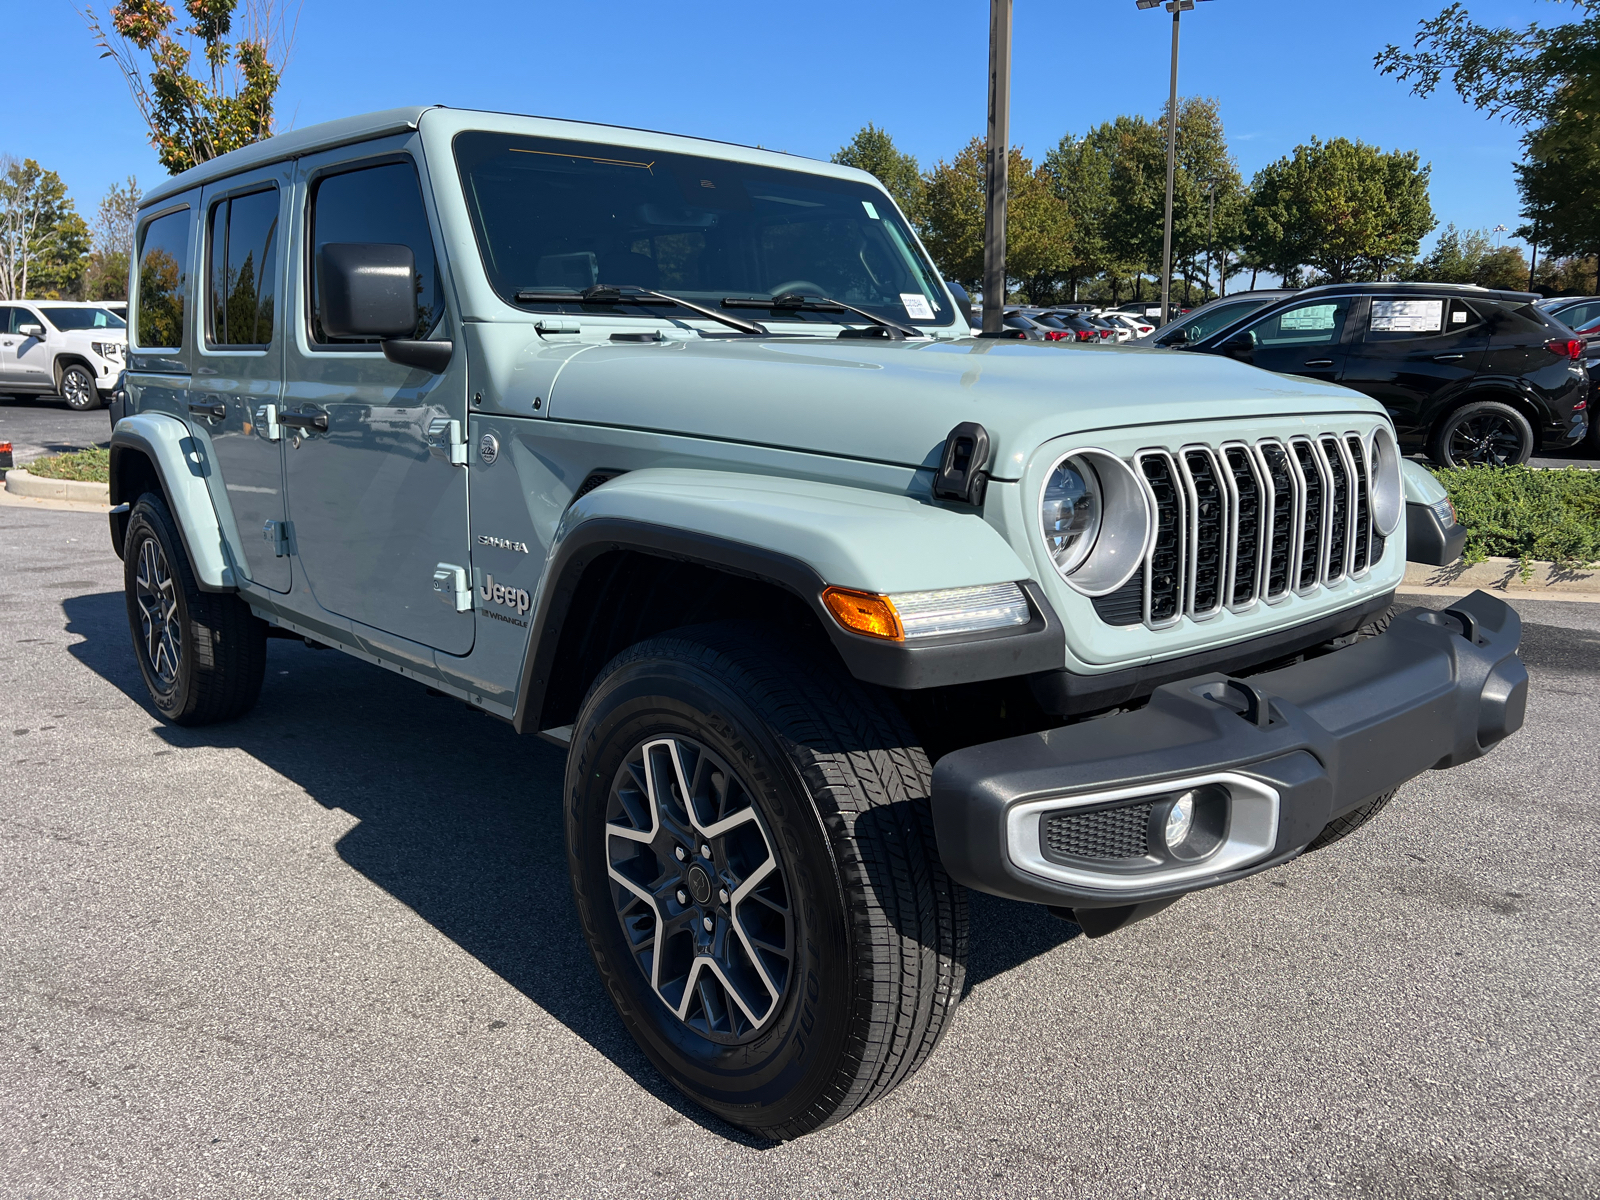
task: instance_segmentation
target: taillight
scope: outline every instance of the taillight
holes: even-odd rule
[[[1076,339],[1081,342],[1087,342],[1095,339],[1095,334],[1089,331],[1084,330],[1076,331]]]
[[[1064,340],[1069,336],[1069,332],[1061,330],[1047,332],[1050,340]]]
[[[1584,350],[1584,342],[1574,339],[1551,339],[1545,344],[1547,349],[1554,354],[1563,355],[1573,360],[1577,360],[1582,357]]]

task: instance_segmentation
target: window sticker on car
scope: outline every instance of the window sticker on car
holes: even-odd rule
[[[874,220],[880,220],[879,215],[873,203],[869,201],[863,200],[862,203],[864,209],[869,217]]]
[[[909,318],[917,320],[932,320],[935,315],[926,297],[919,293],[901,293],[900,298]]]
[[[1301,308],[1282,315],[1279,326],[1282,331],[1308,331],[1329,330],[1335,327],[1336,304],[1327,304]]]
[[[1451,324],[1465,324],[1468,319],[1468,313],[1461,308],[1451,312]]]
[[[1373,300],[1369,329],[1375,332],[1437,332],[1443,329],[1444,300]]]

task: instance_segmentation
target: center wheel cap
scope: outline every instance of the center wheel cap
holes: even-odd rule
[[[687,886],[696,903],[704,904],[709,900],[712,893],[712,885],[709,876],[702,867],[696,865],[687,873]]]

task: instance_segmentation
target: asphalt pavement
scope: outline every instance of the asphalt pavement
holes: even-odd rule
[[[1527,728],[1484,760],[1412,782],[1377,822],[1333,847],[1237,885],[1190,897],[1156,918],[1097,941],[1031,907],[975,896],[971,987],[946,1040],[917,1078],[844,1124],[784,1145],[754,1141],[680,1100],[631,1044],[596,981],[568,896],[558,804],[560,753],[420,686],[338,654],[274,640],[260,705],[241,722],[193,731],[162,726],[149,709],[129,647],[120,576],[102,516],[0,507],[0,712],[0,1095],[0,1195],[7,1197],[1097,1197],[1590,1197],[1600,1194],[1600,911],[1596,883],[1600,603],[1523,605],[1533,691]]]
[[[85,449],[92,445],[109,443],[111,432],[108,412],[103,408],[75,413],[56,397],[28,396],[0,397],[0,442],[13,442],[14,464],[20,467],[42,455]]]

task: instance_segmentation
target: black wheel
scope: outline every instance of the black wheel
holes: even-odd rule
[[[172,517],[162,497],[146,493],[132,508],[128,520],[123,551],[126,602],[135,652],[151,698],[162,717],[177,724],[198,725],[235,718],[250,710],[259,694],[265,670],[266,626],[237,595],[202,592],[198,587]]]
[[[1382,810],[1397,792],[1391,791],[1366,802],[1328,823],[1306,848],[1306,853],[1321,849],[1342,839],[1366,824]]]
[[[60,386],[60,393],[69,408],[75,411],[88,411],[100,407],[100,398],[93,374],[82,365],[75,364],[69,366],[63,371]]]
[[[937,856],[928,801],[931,766],[896,709],[820,656],[775,648],[772,634],[737,625],[714,625],[665,634],[624,651],[603,670],[577,718],[566,778],[569,865],[580,919],[601,977],[631,1035],[676,1088],[720,1117],[763,1136],[790,1138],[838,1121],[908,1078],[931,1052],[962,992],[966,943],[965,891],[949,880]]]
[[[1533,431],[1526,417],[1509,405],[1493,401],[1478,401],[1465,405],[1446,416],[1433,433],[1428,449],[1429,457],[1438,465],[1448,467],[1489,466],[1500,467],[1525,463],[1535,448]]]

